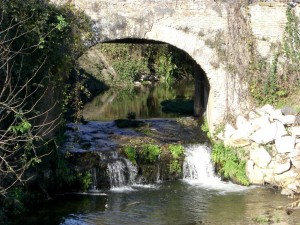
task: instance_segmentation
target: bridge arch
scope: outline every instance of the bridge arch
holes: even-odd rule
[[[109,41],[129,39],[149,40],[167,43],[176,47],[186,52],[205,72],[210,88],[206,112],[206,116],[211,130],[217,125],[223,122],[227,115],[236,115],[248,107],[249,99],[246,93],[247,85],[238,84],[235,79],[226,69],[224,64],[219,60],[217,50],[207,42],[216,38],[226,38],[228,31],[228,14],[226,8],[226,4],[220,4],[217,2],[198,0],[144,0],[146,1],[135,0],[50,0],[54,3],[59,4],[68,3],[83,11],[89,16],[93,23],[93,29],[96,39],[92,45]],[[222,37],[218,34],[223,33]]]

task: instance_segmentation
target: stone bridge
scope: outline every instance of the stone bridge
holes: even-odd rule
[[[237,12],[229,13],[230,5],[210,0],[51,0],[57,4],[69,3],[84,11],[94,22],[94,31],[97,37],[97,43],[126,40],[130,39],[161,42],[170,44],[184,51],[193,58],[196,64],[200,66],[205,73],[205,79],[196,73],[196,88],[197,92],[195,98],[199,100],[197,108],[206,109],[206,114],[211,130],[216,125],[222,122],[227,115],[235,115],[250,106],[247,83],[236,82],[236,76],[232,76],[225,63],[220,60],[220,47],[225,49],[228,42],[234,42],[235,37],[229,37],[229,21]],[[244,23],[248,25],[256,44],[257,49],[263,57],[272,59],[272,44],[282,40],[286,19],[286,4],[282,3],[270,4],[261,4],[257,3],[245,6],[241,9],[245,19]],[[239,52],[240,57],[245,53]],[[236,29],[240,29],[238,22]],[[216,43],[223,43],[217,47]],[[246,41],[240,45],[246,45]],[[238,67],[241,65],[233,65]]]

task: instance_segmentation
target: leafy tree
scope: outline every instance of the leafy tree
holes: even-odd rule
[[[76,13],[69,7],[58,7],[48,4],[48,1],[32,0],[24,1],[20,0],[0,1],[0,194],[6,194],[11,187],[18,183],[23,183],[30,179],[25,173],[31,165],[40,162],[43,155],[39,152],[39,147],[52,137],[54,129],[60,124],[62,109],[66,95],[66,83],[69,73],[74,65],[77,58],[85,49],[81,35],[87,34],[90,26],[87,18],[81,13]]]

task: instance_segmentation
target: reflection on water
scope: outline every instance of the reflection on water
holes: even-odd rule
[[[83,115],[86,120],[93,120],[104,121],[125,118],[129,112],[135,112],[138,118],[160,118],[175,117],[176,115],[162,112],[160,103],[164,100],[179,98],[192,99],[194,92],[194,87],[193,82],[175,84],[171,87],[167,87],[162,84],[154,86],[146,86],[124,90],[113,90],[113,88],[106,92],[94,98],[93,101],[85,105]]]
[[[208,224],[212,225],[227,224],[256,224],[253,220],[259,216],[266,216],[273,222],[268,224],[299,224],[300,219],[300,215],[296,212],[289,216],[282,210],[276,210],[277,207],[287,204],[290,200],[272,190],[264,188],[249,188],[243,191],[237,192],[222,192],[190,185],[180,181],[161,184],[155,188],[151,187],[135,187],[135,191],[113,192],[108,192],[106,196],[89,196],[79,195],[65,196],[53,201],[35,211],[33,216],[30,216],[23,221],[22,225],[32,224],[30,225],[41,224],[45,225],[56,224],[61,224],[68,225],[72,224],[129,225],[136,224],[179,225]]]

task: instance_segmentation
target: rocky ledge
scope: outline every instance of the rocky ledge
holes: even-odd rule
[[[285,107],[281,109],[275,109],[270,105],[266,105],[237,117],[234,125],[226,124],[222,132],[217,133],[217,138],[224,141],[225,145],[235,147],[241,147],[247,151],[247,157],[246,172],[251,184],[269,184],[278,187],[282,189],[281,194],[293,196],[300,193],[300,117],[291,107]]]

